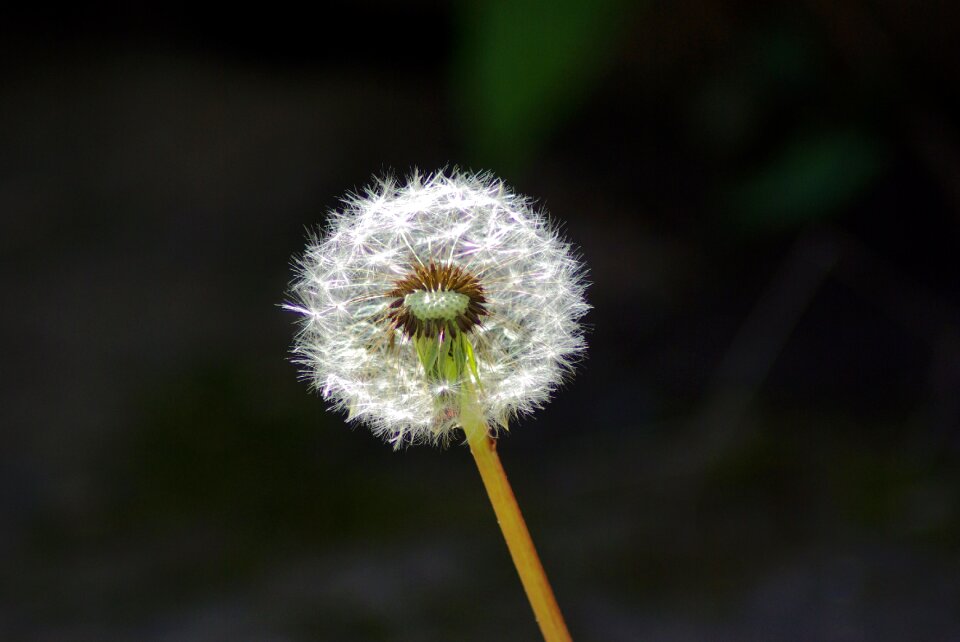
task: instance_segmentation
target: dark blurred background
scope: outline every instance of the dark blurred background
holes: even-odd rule
[[[6,10],[0,25],[0,253],[3,302],[0,373],[0,640],[134,640],[535,640],[539,635],[466,448],[394,451],[361,428],[351,430],[300,383],[287,358],[295,320],[279,308],[307,230],[374,173],[453,166],[491,170],[549,208],[591,267],[590,357],[546,410],[518,425],[499,447],[572,632],[577,640],[960,640],[960,121],[960,13],[953,2],[864,1],[632,3],[617,0],[503,0],[489,3],[347,2],[307,9],[275,4],[217,9],[156,3]]]

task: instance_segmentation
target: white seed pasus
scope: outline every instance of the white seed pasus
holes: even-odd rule
[[[570,372],[585,347],[580,319],[589,308],[584,298],[584,266],[547,216],[492,175],[450,171],[426,175],[413,172],[405,182],[389,178],[374,181],[365,191],[346,196],[341,207],[329,213],[326,227],[315,232],[297,263],[298,272],[287,308],[302,317],[292,357],[315,388],[351,421],[360,421],[398,447],[415,442],[445,443],[461,424],[460,391],[475,381],[476,409],[495,430],[519,414],[531,413],[543,405]]]

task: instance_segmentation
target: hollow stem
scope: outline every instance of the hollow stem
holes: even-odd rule
[[[477,407],[473,391],[468,391],[462,405],[461,419],[470,449],[476,463],[510,553],[542,634],[546,642],[562,642],[572,640],[569,633],[511,487],[496,451],[496,442],[489,436],[488,429]]]

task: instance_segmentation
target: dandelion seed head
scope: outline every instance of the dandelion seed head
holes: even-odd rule
[[[426,175],[414,173],[404,185],[391,178],[377,180],[361,194],[352,194],[329,216],[327,226],[312,238],[304,254],[297,260],[298,270],[286,308],[301,315],[301,326],[293,347],[294,359],[313,386],[351,421],[361,422],[397,446],[420,442],[445,442],[459,425],[460,388],[470,384],[489,426],[503,428],[515,417],[541,407],[569,373],[585,347],[580,320],[589,308],[584,298],[584,267],[544,214],[491,175],[451,171]]]

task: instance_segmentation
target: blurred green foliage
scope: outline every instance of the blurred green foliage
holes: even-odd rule
[[[623,16],[628,4],[620,0],[598,0],[591,2],[576,0],[498,0],[472,3],[461,10],[458,50],[454,63],[454,80],[467,134],[466,144],[472,158],[479,166],[494,167],[501,172],[514,171],[523,167],[536,153],[548,134],[583,103],[600,78],[616,50],[617,36],[623,25]]]
[[[869,135],[854,130],[798,136],[783,146],[774,157],[734,187],[729,197],[728,205],[733,212],[734,220],[741,228],[754,232],[777,231],[789,229],[833,215],[846,206],[881,173],[886,163],[886,154],[880,141]]]

